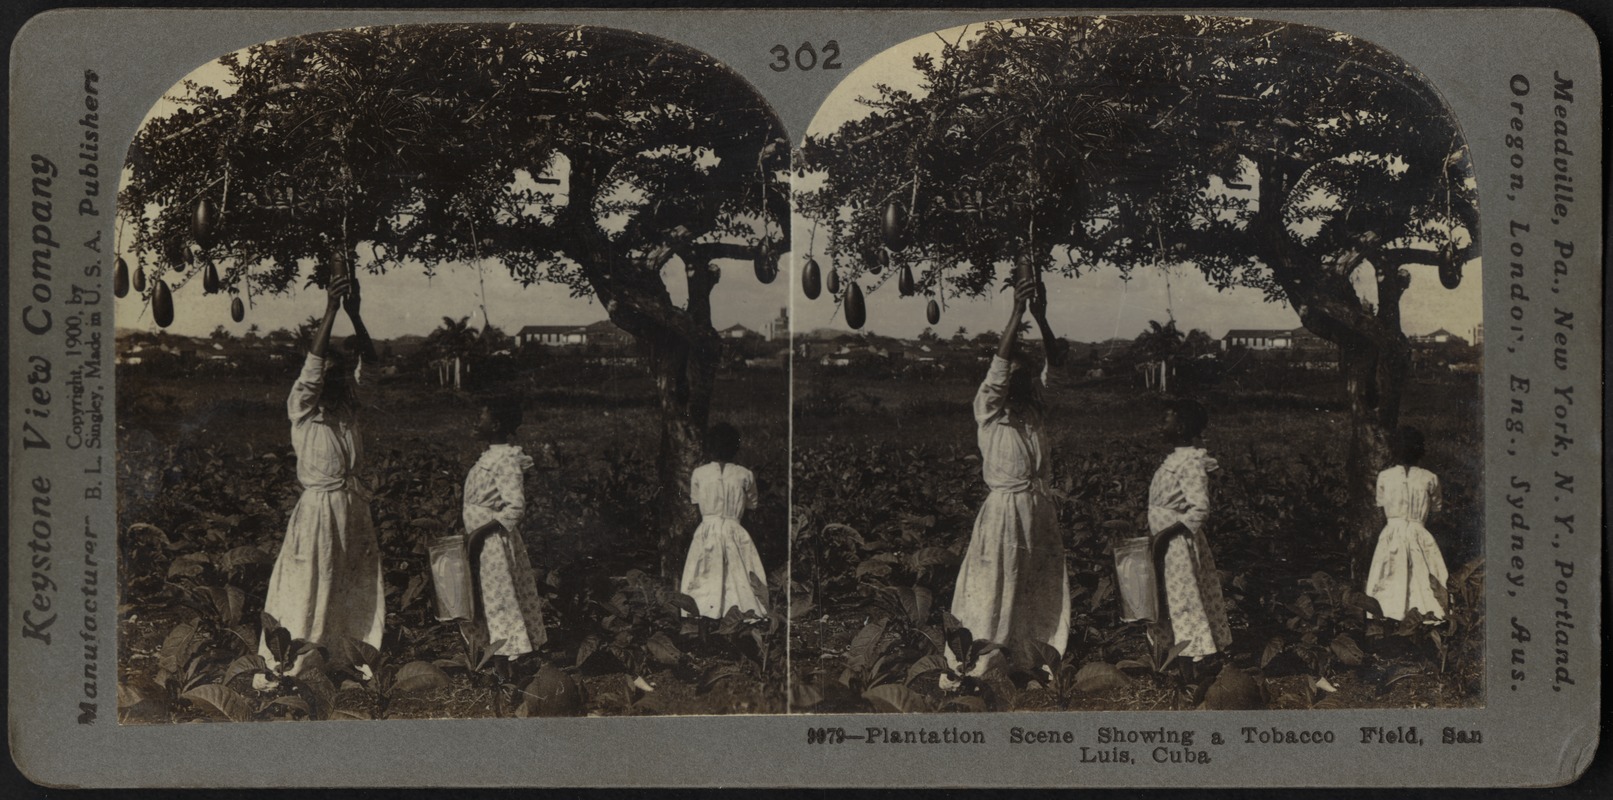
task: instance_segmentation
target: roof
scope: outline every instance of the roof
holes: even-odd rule
[[[1238,338],[1272,338],[1296,335],[1296,329],[1231,329],[1221,338],[1225,339]]]
[[[517,336],[533,334],[566,333],[578,332],[583,329],[579,326],[573,325],[525,325],[517,332]]]

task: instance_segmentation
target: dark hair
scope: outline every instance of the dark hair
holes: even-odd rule
[[[715,461],[728,462],[732,460],[739,450],[741,438],[737,429],[732,424],[721,422],[710,427],[706,433],[705,446],[707,457]]]
[[[496,394],[484,396],[481,404],[489,410],[494,426],[493,433],[506,438],[512,437],[524,420],[524,411],[521,399],[517,394]]]
[[[1191,441],[1203,433],[1208,423],[1208,413],[1205,407],[1197,401],[1185,397],[1173,401],[1167,406],[1167,410],[1174,413],[1174,424],[1170,431],[1170,435],[1176,442],[1184,444]]]
[[[1392,434],[1389,442],[1392,454],[1397,463],[1414,467],[1421,460],[1425,453],[1425,444],[1424,437],[1420,430],[1412,427],[1401,427]]]
[[[354,359],[342,353],[336,348],[328,348],[324,358],[324,376],[319,399],[328,408],[338,405],[353,405],[356,401],[352,386],[353,378],[351,371],[353,367]]]
[[[1036,382],[1040,374],[1037,362],[1023,342],[1016,341],[1009,356],[1010,371],[1006,389],[1006,400],[1010,406],[1020,408],[1035,407],[1040,401],[1036,388]]]

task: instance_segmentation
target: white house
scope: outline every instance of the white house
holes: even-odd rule
[[[1221,341],[1223,349],[1239,346],[1254,350],[1265,350],[1288,349],[1292,347],[1294,342],[1294,331],[1290,329],[1276,330],[1250,329],[1232,329],[1227,332]]]
[[[584,327],[573,325],[527,325],[520,329],[514,337],[519,345],[537,344],[547,346],[575,346],[587,344],[587,333]]]

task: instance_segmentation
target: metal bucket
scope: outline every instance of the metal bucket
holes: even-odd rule
[[[1157,612],[1156,578],[1150,545],[1151,537],[1136,537],[1122,540],[1116,543],[1113,550],[1118,588],[1122,606],[1121,619],[1126,622],[1155,619]]]
[[[465,537],[461,535],[450,535],[434,540],[429,547],[429,559],[437,601],[437,620],[444,621],[474,618],[474,590]]]

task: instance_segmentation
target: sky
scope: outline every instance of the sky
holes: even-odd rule
[[[1265,302],[1262,292],[1245,289],[1216,292],[1190,264],[1180,264],[1168,272],[1138,267],[1127,282],[1113,268],[1085,274],[1076,279],[1048,276],[1049,322],[1055,334],[1080,341],[1101,341],[1118,335],[1130,339],[1147,328],[1149,322],[1175,319],[1180,330],[1202,329],[1218,338],[1231,328],[1298,328],[1299,318],[1286,304]],[[876,96],[879,83],[923,96],[919,73],[912,66],[914,56],[930,52],[939,58],[943,37],[949,42],[972,39],[979,25],[930,33],[894,46],[850,72],[819,109],[808,129],[808,136],[827,133],[847,121],[865,116],[869,111],[857,99]],[[1476,259],[1467,265],[1457,290],[1444,290],[1433,267],[1412,267],[1412,283],[1402,299],[1403,329],[1413,335],[1443,328],[1467,339],[1482,320],[1482,264]],[[925,316],[926,297],[900,298],[893,281],[874,291],[864,282],[868,321],[862,330],[906,338],[914,337],[929,325]],[[1012,298],[1010,292],[972,300],[950,300],[935,330],[948,337],[961,326],[971,333],[1003,329]],[[793,317],[797,331],[825,328],[848,329],[827,293],[808,301],[798,288],[794,293]],[[810,225],[797,218],[794,236],[800,262],[812,237]],[[1358,293],[1375,300],[1375,286],[1358,281]],[[818,250],[820,264],[829,263]]]

